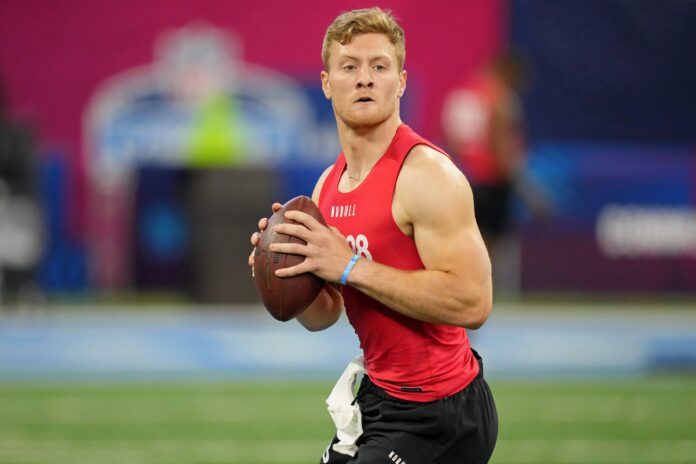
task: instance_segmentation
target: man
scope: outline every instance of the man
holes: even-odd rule
[[[308,243],[272,245],[272,251],[305,255],[304,263],[276,272],[283,278],[310,271],[328,282],[318,297],[297,319],[309,330],[323,330],[336,322],[344,308],[360,339],[366,373],[357,396],[360,415],[351,417],[350,384],[363,366],[362,357],[353,361],[327,401],[338,432],[322,458],[322,463],[486,463],[490,457],[497,437],[497,415],[491,393],[482,375],[481,359],[470,349],[465,328],[476,329],[485,322],[492,307],[491,265],[474,218],[472,194],[466,179],[443,152],[419,136],[400,121],[399,102],[406,88],[404,33],[389,12],[374,8],[348,12],[337,17],[327,30],[322,51],[324,70],[320,73],[324,95],[332,102],[343,152],[319,179],[312,196],[331,227],[324,227],[304,212],[287,212],[285,216],[301,223],[277,225],[276,232],[295,235]],[[251,238],[254,247],[258,242],[257,232]],[[263,218],[258,225],[263,229],[268,223]]]
[[[526,80],[526,68],[522,60],[513,53],[504,53],[497,56],[480,72],[462,82],[448,97],[443,107],[443,127],[449,146],[453,151],[472,185],[475,201],[475,217],[489,249],[493,247],[495,241],[507,230],[509,223],[509,201],[513,183],[523,170],[524,154],[523,120],[518,92]]]

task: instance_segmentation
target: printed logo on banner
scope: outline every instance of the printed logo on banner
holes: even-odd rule
[[[162,35],[155,43],[155,60],[151,64],[123,72],[111,78],[100,86],[93,96],[85,114],[85,147],[95,181],[108,178],[112,181],[126,175],[133,166],[144,163],[179,166],[218,166],[248,164],[272,164],[300,159],[311,162],[331,162],[338,146],[335,137],[326,137],[327,129],[315,121],[313,105],[300,84],[290,77],[269,69],[241,61],[241,42],[232,34],[204,24],[194,24]],[[330,133],[336,133],[332,124]]]

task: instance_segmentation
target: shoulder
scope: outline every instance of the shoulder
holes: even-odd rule
[[[397,182],[408,190],[422,191],[429,185],[434,189],[469,188],[468,181],[461,171],[447,155],[427,145],[419,144],[412,148],[405,160]]]
[[[446,170],[451,166],[456,169],[449,156],[435,149],[428,145],[420,143],[414,146],[405,157],[404,164],[404,168],[416,167],[420,169],[431,169],[439,167]]]
[[[315,186],[314,190],[312,194],[312,199],[315,204],[319,204],[320,197],[323,186],[327,178],[335,165],[333,164],[326,168],[319,178]]]
[[[415,222],[414,217],[423,215],[427,216],[441,212],[443,208],[455,208],[465,210],[473,207],[473,199],[470,185],[463,173],[448,156],[426,145],[421,144],[414,147],[408,154],[398,178],[395,193],[396,198],[411,222]]]

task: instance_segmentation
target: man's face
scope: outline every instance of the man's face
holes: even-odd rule
[[[406,72],[399,69],[394,47],[385,35],[374,33],[356,35],[350,43],[343,45],[335,41],[331,45],[328,69],[321,72],[322,86],[325,96],[331,99],[336,117],[349,127],[357,129],[377,126],[391,117],[399,108],[399,99],[405,90],[406,80]]]

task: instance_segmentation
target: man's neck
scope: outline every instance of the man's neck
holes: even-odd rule
[[[370,128],[362,129],[354,129],[347,126],[340,121],[338,125],[338,131],[339,139],[348,167],[348,173],[351,178],[357,178],[361,180],[384,153],[391,143],[398,128],[402,123],[397,113],[396,117],[391,118],[379,125]]]

